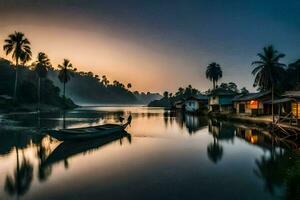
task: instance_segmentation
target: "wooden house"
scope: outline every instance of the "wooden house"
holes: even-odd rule
[[[210,94],[208,95],[209,97],[209,111],[212,112],[220,112],[227,113],[232,112],[233,108],[233,104],[232,101],[233,99],[236,95],[236,93],[230,90],[227,90],[223,88],[218,88],[213,90],[212,90]]]
[[[185,101],[184,103],[185,111],[190,112],[197,112],[202,110],[200,109],[204,109],[207,108],[208,102],[208,97],[200,94],[201,95],[196,95],[188,97]]]
[[[179,101],[175,101],[174,104],[174,108],[179,110],[184,109],[184,100],[177,100]]]
[[[233,98],[233,103],[235,112],[238,114],[252,115],[253,116],[262,115],[266,113],[265,110],[265,102],[271,99],[271,92],[269,91],[265,91],[267,92],[251,93],[242,95],[244,94],[242,94],[237,96]]]
[[[290,109],[293,116],[293,117],[297,119],[298,124],[299,124],[300,116],[300,91],[287,91],[283,96],[283,97],[291,99],[290,100]]]

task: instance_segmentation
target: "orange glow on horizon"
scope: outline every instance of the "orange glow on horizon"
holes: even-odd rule
[[[175,91],[180,87],[184,87],[191,84],[195,87],[203,90],[209,88],[210,84],[206,79],[204,75],[205,70],[198,69],[200,60],[191,59],[187,59],[175,49],[171,49],[162,45],[156,41],[147,40],[123,33],[105,25],[91,28],[86,21],[80,22],[72,23],[65,25],[58,19],[50,21],[40,22],[38,18],[34,18],[34,16],[22,18],[22,22],[17,22],[16,16],[12,19],[8,18],[8,22],[2,22],[2,30],[0,34],[0,44],[11,33],[17,30],[24,33],[31,43],[34,60],[39,52],[45,52],[49,57],[54,67],[61,63],[64,58],[70,59],[71,63],[80,71],[91,71],[99,76],[106,75],[110,81],[117,80],[125,84],[130,83],[133,85],[132,90],[157,92],[170,91]],[[11,57],[5,55],[3,51],[0,51],[0,56],[11,60]],[[198,70],[192,69],[186,70],[186,66],[197,66]]]

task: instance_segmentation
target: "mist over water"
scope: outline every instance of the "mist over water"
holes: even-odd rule
[[[213,120],[202,117],[177,113],[158,108],[151,108],[139,106],[89,106],[66,112],[43,113],[39,116],[35,113],[30,113],[3,115],[0,119],[1,126],[0,131],[0,199],[71,199],[149,199],[294,199],[298,198],[299,185],[296,181],[298,176],[295,170],[299,164],[299,154],[290,151],[282,145],[277,144],[265,130],[242,124]],[[127,130],[128,135],[78,142],[60,142],[43,133],[48,132],[39,130],[62,128],[64,119],[67,127],[81,127],[109,123],[118,123],[120,116],[127,117],[130,113],[133,117],[132,124]]]

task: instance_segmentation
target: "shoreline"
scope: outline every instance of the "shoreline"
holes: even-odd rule
[[[241,122],[256,125],[260,127],[268,128],[269,127],[272,125],[272,117],[270,116],[260,116],[258,117],[244,116],[233,114],[227,114],[213,113],[209,113],[208,116],[213,118],[226,120],[231,120],[237,122]],[[292,131],[294,131],[300,134],[300,127],[291,125],[287,123],[279,123],[277,124],[283,128],[286,128]]]

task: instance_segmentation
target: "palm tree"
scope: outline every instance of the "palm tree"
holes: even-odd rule
[[[260,58],[258,59],[260,60],[252,62],[252,63],[255,67],[251,73],[255,76],[254,87],[258,86],[260,90],[271,90],[272,94],[272,119],[273,123],[275,122],[274,113],[274,88],[280,81],[280,73],[285,65],[285,64],[280,63],[279,60],[285,56],[284,54],[280,53],[276,50],[275,51],[274,47],[271,45],[268,46],[263,48],[263,52],[256,55]]]
[[[206,73],[206,78],[213,82],[213,89],[217,88],[216,87],[216,83],[218,82],[218,80],[222,78],[222,70],[219,64],[218,64],[214,62],[212,63],[211,63],[207,66]]]
[[[15,80],[14,91],[14,101],[16,102],[17,95],[18,75],[18,66],[20,61],[24,64],[31,59],[32,54],[29,40],[27,39],[23,33],[19,32],[15,32],[15,33],[9,35],[7,39],[5,39],[3,49],[5,51],[6,55],[11,54],[12,58],[15,62],[16,66]]]
[[[35,64],[35,71],[38,76],[38,111],[40,111],[40,96],[41,98],[40,91],[40,87],[41,79],[46,77],[48,72],[48,69],[52,67],[51,66],[50,60],[46,54],[42,52],[40,52],[39,54],[38,52],[37,60]]]
[[[63,83],[63,93],[64,107],[65,105],[65,85],[69,80],[70,82],[71,76],[73,76],[73,72],[77,69],[74,69],[72,63],[71,65],[70,60],[66,59],[65,58],[62,65],[58,65],[59,71],[58,77],[61,83]]]
[[[127,86],[128,89],[132,88],[132,84],[130,83],[128,83]]]

